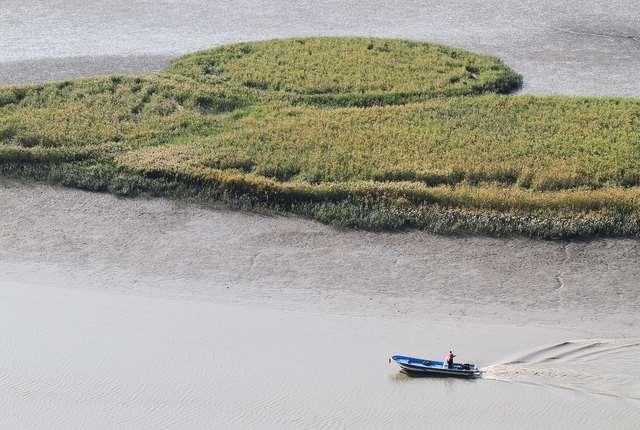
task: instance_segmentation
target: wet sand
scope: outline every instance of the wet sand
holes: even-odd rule
[[[63,79],[91,74],[126,73],[145,73],[161,70],[171,57],[225,43],[282,37],[321,35],[358,35],[393,37],[440,42],[498,56],[525,77],[525,93],[548,94],[638,96],[640,92],[637,72],[640,68],[640,3],[634,0],[575,0],[560,2],[549,0],[516,0],[394,1],[372,0],[361,2],[343,2],[331,0],[304,2],[289,0],[268,1],[192,0],[186,2],[147,0],[130,1],[118,0],[107,2],[72,0],[43,2],[37,1],[7,0],[0,12],[0,81],[14,83]]]
[[[0,414],[2,426],[72,428],[90,423],[93,428],[209,428],[211,423],[227,428],[366,428],[379,427],[424,428],[425,423],[480,428],[536,428],[561,424],[566,428],[634,428],[640,416],[640,374],[636,365],[640,346],[637,324],[639,241],[613,240],[573,243],[428,236],[420,233],[380,234],[336,230],[310,221],[214,209],[157,199],[118,199],[109,195],[4,181],[0,186],[4,209],[0,213],[0,270],[3,274],[1,329],[8,348],[0,358],[1,407],[16,414]],[[452,346],[466,361],[475,361],[486,371],[483,380],[409,379],[385,360],[394,353],[436,356]]]
[[[291,309],[320,310],[356,315],[423,316],[427,309],[431,319],[465,318],[486,321],[523,323],[525,318],[551,326],[586,328],[609,336],[638,329],[637,313],[640,308],[640,266],[640,241],[608,239],[579,242],[562,242],[474,237],[445,237],[413,232],[399,234],[342,231],[307,220],[216,209],[160,199],[119,199],[107,194],[98,194],[69,189],[0,181],[2,200],[0,258],[4,263],[54,264],[63,277],[82,278],[82,288],[145,292],[155,295],[182,296],[224,303],[289,303]],[[4,270],[6,279],[42,282],[36,271]]]

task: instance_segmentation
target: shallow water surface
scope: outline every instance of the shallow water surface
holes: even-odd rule
[[[522,377],[523,364],[493,366],[485,379],[409,378],[385,359],[393,351],[436,354],[454,343],[462,359],[473,356],[482,365],[506,359],[512,351],[566,338],[567,334],[557,330],[463,323],[446,324],[429,321],[331,315],[240,306],[225,306],[208,302],[153,298],[112,292],[35,286],[23,284],[4,284],[0,306],[0,332],[6,346],[0,360],[0,421],[4,428],[81,428],[85,422],[91,428],[334,428],[414,428],[437,427],[538,429],[542,426],[572,428],[633,428],[640,418],[638,402],[640,374],[619,374],[610,370],[604,375],[590,374],[596,368],[580,365],[576,372],[560,365],[530,372]],[[595,387],[588,384],[593,377],[601,379]],[[630,392],[620,391],[631,383],[635,384]]]

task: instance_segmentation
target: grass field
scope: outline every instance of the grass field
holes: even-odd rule
[[[161,159],[163,164],[220,169],[233,169],[282,181],[297,181],[314,183],[362,180],[379,181],[413,181],[430,185],[493,182],[508,186],[515,185],[539,191],[570,189],[579,187],[634,186],[640,184],[640,102],[623,102],[618,100],[491,96],[437,99],[403,106],[337,109],[299,107],[274,109],[270,106],[258,115],[250,115],[240,119],[219,133],[192,139],[186,144],[150,148],[124,157],[123,161],[133,158]]]
[[[398,40],[367,38],[314,38],[312,39],[280,40],[240,44],[215,49],[188,56],[175,62],[165,73],[188,76],[201,81],[232,81],[245,87],[266,90],[284,97],[290,102],[336,106],[364,106],[380,104],[398,104],[441,96],[474,95],[489,91],[506,93],[520,87],[521,77],[506,67],[498,59],[440,45]]]
[[[141,193],[223,202],[243,208],[263,208],[306,216],[341,226],[372,229],[418,228],[441,233],[519,234],[543,238],[640,235],[640,99],[511,96],[503,94],[519,86],[521,78],[495,59],[437,45],[383,39],[317,38],[239,44],[185,56],[159,75],[142,77],[104,77],[42,85],[0,89],[0,173],[7,176],[51,181],[74,187],[132,195]]]

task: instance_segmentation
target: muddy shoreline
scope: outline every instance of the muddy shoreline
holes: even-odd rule
[[[625,239],[600,239],[574,242],[474,237],[443,237],[417,232],[399,233],[376,233],[340,230],[302,219],[217,209],[161,199],[121,199],[113,196],[57,187],[2,181],[0,187],[5,207],[0,217],[3,233],[0,239],[0,256],[5,263],[55,264],[62,272],[86,272],[84,286],[163,294],[190,295],[217,302],[289,303],[285,307],[321,307],[341,313],[421,316],[427,308],[432,318],[472,318],[486,321],[518,323],[524,315],[529,321],[566,327],[610,329],[609,335],[637,330],[637,313],[640,308],[639,269],[636,263],[640,258],[640,241]]]

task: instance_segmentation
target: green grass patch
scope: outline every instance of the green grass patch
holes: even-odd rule
[[[266,209],[309,217],[340,226],[378,230],[417,228],[439,233],[519,234],[541,238],[586,237],[597,235],[640,236],[640,101],[631,99],[515,96],[496,94],[512,90],[520,84],[520,77],[495,59],[437,45],[403,41],[363,38],[314,38],[239,44],[185,56],[159,75],[142,77],[106,77],[24,87],[0,88],[0,175],[128,196],[144,194],[220,202],[245,209]]]
[[[555,97],[514,97],[493,95],[489,96],[438,99],[401,106],[332,109],[265,106],[263,115],[249,115],[233,123],[217,134],[193,139],[186,145],[149,148],[121,158],[126,163],[129,157],[146,157],[174,167],[208,167],[221,170],[234,169],[279,180],[316,183],[367,180],[382,182],[412,181],[432,185],[491,182],[543,191],[570,189],[579,187],[638,186],[640,176],[640,102],[614,99],[578,99]]]
[[[228,81],[253,89],[282,93],[290,101],[335,106],[362,106],[405,103],[434,97],[477,94],[488,91],[507,93],[521,86],[521,77],[502,64],[498,59],[440,45],[407,41],[370,38],[307,38],[236,44],[190,55],[179,60],[167,71],[206,81]]]

